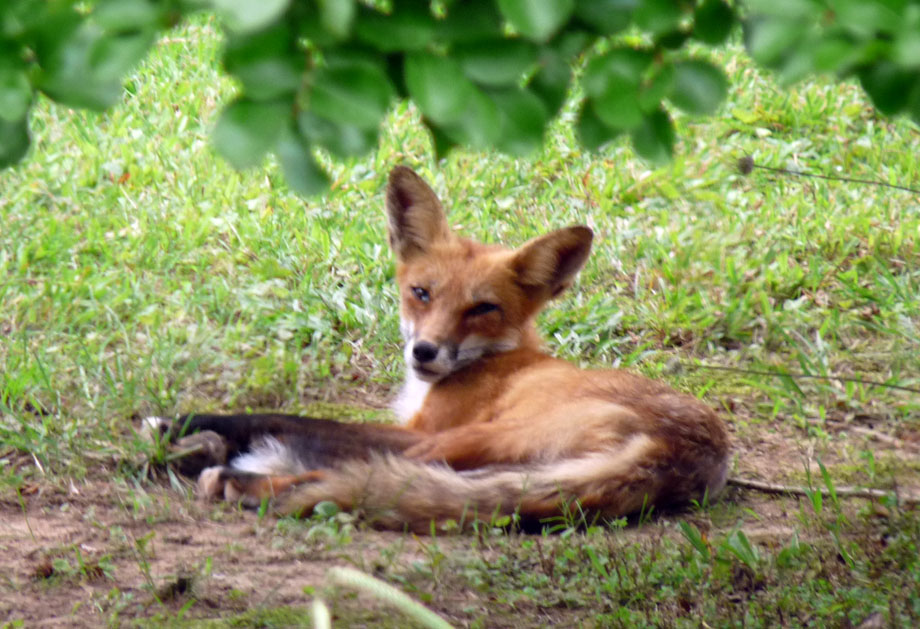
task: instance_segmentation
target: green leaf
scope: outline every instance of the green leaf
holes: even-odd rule
[[[736,119],[745,124],[751,125],[761,120],[761,116],[753,111],[739,108],[733,108],[731,111],[731,115]]]
[[[580,55],[599,39],[596,36],[584,31],[578,30],[568,30],[561,33],[551,42],[550,46],[554,50],[566,61],[570,62]]]
[[[41,67],[46,68],[59,62],[62,49],[70,45],[73,40],[88,33],[96,37],[102,36],[102,28],[96,24],[88,25],[77,12],[59,3],[45,3],[45,10],[33,15],[21,15],[12,31],[22,33],[27,31],[32,40],[31,44]],[[10,28],[5,23],[3,28]],[[32,4],[33,11],[36,6]]]
[[[453,55],[459,62],[466,76],[480,84],[488,86],[510,86],[519,83],[524,73],[534,65],[538,53],[534,45],[522,40],[496,39],[455,46]]]
[[[478,149],[484,149],[494,147],[500,138],[501,133],[502,117],[496,104],[482,91],[475,89],[464,113],[457,123],[443,127],[443,132],[450,140],[451,144],[459,144]]]
[[[639,92],[639,105],[644,112],[648,112],[660,107],[661,101],[668,97],[672,92],[674,80],[674,66],[666,62],[657,68],[652,76],[645,82],[642,85]]]
[[[759,18],[761,16],[782,17],[789,20],[812,22],[826,12],[827,3],[811,0],[745,0],[744,5],[749,15]]]
[[[142,30],[147,30],[159,26],[161,15],[161,9],[152,0],[100,0],[93,9],[92,19],[106,30],[112,32],[120,32]]]
[[[577,17],[596,32],[603,34],[614,34],[624,29],[629,25],[633,10],[639,5],[639,0],[576,0],[574,12]]]
[[[90,66],[94,76],[101,80],[107,80],[118,81],[141,61],[147,53],[154,42],[156,37],[156,32],[152,30],[118,35],[104,36],[95,42],[90,53]]]
[[[659,164],[667,162],[672,155],[675,138],[675,132],[669,116],[663,109],[659,109],[645,116],[641,124],[632,131],[631,135],[634,148],[638,155],[654,163]]]
[[[540,149],[548,115],[543,103],[536,95],[525,89],[516,88],[492,92],[490,96],[497,106],[502,118],[501,136],[497,144],[499,149],[509,154],[521,156],[533,153]]]
[[[408,5],[397,5],[390,16],[362,6],[353,29],[357,38],[384,52],[409,51],[423,50],[433,39],[436,29],[436,25],[431,15],[427,3],[412,3]]]
[[[285,102],[261,102],[242,99],[238,99],[226,107],[221,114],[212,135],[213,143],[216,150],[236,168],[240,169],[258,165],[266,153],[277,143],[286,122],[290,115],[290,104]]]
[[[285,179],[291,188],[301,195],[309,196],[323,193],[328,189],[329,183],[328,177],[315,160],[311,152],[309,143],[302,137],[296,128],[288,127],[283,133],[276,149],[277,154],[284,173]]]
[[[285,95],[290,95],[297,92],[302,82],[303,65],[300,58],[285,56],[254,58],[245,63],[236,66],[233,73],[242,83],[245,95],[252,100],[274,100]]]
[[[373,129],[377,127],[390,105],[393,95],[393,89],[385,73],[374,65],[358,64],[347,66],[325,67],[317,70],[314,76],[310,98],[310,109],[322,117],[337,123],[353,125],[361,129]]]
[[[846,72],[855,61],[859,53],[859,47],[847,38],[839,36],[828,36],[812,44],[810,52],[813,68],[820,72]]]
[[[320,21],[324,29],[339,38],[344,38],[349,35],[355,17],[356,9],[354,0],[319,0],[320,17]]]
[[[23,119],[26,115],[32,100],[32,88],[27,75],[23,70],[10,64],[0,62],[0,119],[10,123],[14,123]]]
[[[652,62],[652,57],[649,53],[631,48],[615,48],[602,55],[591,60],[586,67],[583,80],[583,86],[588,96],[598,96],[606,92],[611,80],[616,80],[620,85],[624,83],[638,87],[645,72]]]
[[[907,112],[915,123],[920,124],[920,81],[912,89],[907,108]]]
[[[616,129],[628,130],[639,125],[643,119],[643,113],[639,103],[638,84],[633,82],[618,75],[613,75],[608,78],[605,91],[591,99],[594,111],[605,124]]]
[[[211,0],[214,7],[225,19],[229,28],[234,31],[242,33],[254,31],[265,27],[278,20],[288,7],[290,0]]]
[[[318,14],[313,11],[298,11],[292,12],[295,19],[286,19],[275,23],[269,28],[281,26],[292,27],[296,30],[299,40],[307,43],[312,48],[320,50],[339,44],[343,38],[329,31],[322,23]]]
[[[728,550],[751,569],[756,571],[760,560],[759,552],[753,547],[747,537],[742,531],[738,530],[726,539],[722,546]]]
[[[676,50],[681,48],[690,37],[690,33],[684,30],[678,29],[661,35],[655,38],[655,44],[669,50]]]
[[[387,75],[387,80],[391,82],[388,71],[388,60],[400,57],[394,54],[384,58],[375,50],[361,44],[353,45],[344,44],[339,46],[328,48],[323,51],[325,65],[330,68],[350,68],[356,66],[366,66]]]
[[[682,521],[678,523],[682,533],[698,553],[707,559],[711,559],[711,554],[709,545],[703,537],[698,528],[687,522]]]
[[[18,162],[23,158],[28,150],[30,142],[28,125],[26,116],[13,122],[0,117],[0,168],[5,168]]]
[[[328,519],[334,516],[340,512],[340,508],[334,503],[330,501],[322,501],[314,505],[313,514],[324,519]]]
[[[527,38],[540,42],[545,42],[565,24],[574,9],[575,0],[498,0],[498,4],[502,13],[515,29]]]
[[[814,71],[814,56],[815,50],[804,47],[792,49],[785,57],[781,65],[778,69],[777,80],[781,85],[789,85],[804,78],[806,76]]]
[[[722,43],[728,38],[735,23],[735,16],[731,7],[723,0],[704,0],[694,13],[694,20],[693,37],[705,43],[712,45],[718,45]]]
[[[377,139],[377,130],[361,129],[353,125],[339,124],[323,118],[310,111],[303,111],[297,116],[298,127],[301,133],[312,143],[325,148],[337,157],[345,158],[364,154],[373,147]]]
[[[911,89],[920,78],[917,72],[907,71],[889,60],[881,60],[876,63],[861,70],[857,74],[864,89],[871,99],[875,107],[883,114],[892,115],[902,110],[907,104],[911,93]]]
[[[920,31],[911,30],[906,30],[899,33],[892,48],[892,59],[900,65],[914,68],[920,66]]]
[[[494,0],[465,0],[447,7],[447,14],[444,19],[437,22],[437,34],[440,39],[450,42],[463,43],[496,38],[502,36],[503,19],[496,7]]]
[[[676,63],[674,67],[674,73],[672,89],[670,99],[676,106],[689,113],[703,115],[713,113],[725,97],[727,93],[727,81],[722,71],[708,62],[697,60],[690,60]]]
[[[540,66],[531,79],[529,87],[535,94],[541,98],[548,112],[551,116],[556,114],[564,103],[572,76],[571,67],[564,57],[552,49],[547,48],[540,52],[539,62]]]
[[[412,99],[420,108],[424,114],[440,125],[450,124],[459,120],[472,97],[475,88],[463,73],[459,65],[455,60],[426,53],[409,55],[405,61],[405,80],[408,91]]]
[[[583,80],[583,86],[591,101],[595,113],[606,125],[615,129],[629,129],[638,125],[643,117],[639,101],[639,87],[643,77],[652,60],[651,54],[630,48],[616,48],[599,57],[591,60],[586,68]]]
[[[52,33],[43,31],[40,35],[40,60],[43,70],[37,77],[36,85],[53,99],[68,106],[101,110],[105,109],[117,102],[122,94],[120,79],[96,76],[91,60],[92,52],[104,34],[97,25],[84,22],[71,30],[63,30],[58,38],[54,38]],[[46,26],[56,29],[61,25],[53,21]]]
[[[827,489],[828,489],[829,495],[834,506],[839,509],[839,501],[837,495],[836,488],[830,475],[820,458],[817,462],[824,482]]]
[[[675,0],[642,0],[633,13],[633,20],[638,27],[655,35],[661,35],[676,30],[680,24],[682,13],[680,6]]]
[[[752,57],[759,63],[768,67],[776,68],[789,52],[793,48],[802,40],[806,26],[802,21],[779,18],[755,17],[745,22],[745,39],[747,48]]]
[[[428,128],[431,134],[433,146],[436,158],[440,159],[446,156],[457,144],[446,132],[432,121],[428,119],[423,118],[423,122]]]
[[[275,100],[282,96],[296,93],[302,84],[305,65],[304,54],[298,50],[294,34],[288,26],[281,24],[255,33],[243,35],[229,35],[224,53],[223,62],[225,69],[242,83],[246,97],[253,100]]]
[[[597,116],[590,105],[587,102],[583,104],[577,120],[575,129],[578,140],[584,147],[591,151],[596,151],[605,144],[620,135],[621,131],[617,129],[613,129],[603,123]]]
[[[846,31],[862,39],[874,38],[877,33],[895,31],[901,24],[903,17],[903,8],[897,9],[891,6],[894,3],[877,0],[835,0],[831,5],[834,12],[835,23],[841,26]]]
[[[802,547],[799,542],[798,535],[794,533],[790,542],[787,546],[782,548],[776,556],[776,564],[782,568],[787,568],[793,565],[793,562],[802,556]]]

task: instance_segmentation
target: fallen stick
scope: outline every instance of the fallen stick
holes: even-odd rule
[[[732,477],[727,480],[728,484],[765,493],[798,495],[807,496],[816,491],[825,497],[830,497],[832,492],[823,488],[810,489],[799,486],[793,486]],[[838,497],[874,499],[891,495],[892,491],[875,489],[851,487],[835,487],[834,492]],[[920,505],[920,496],[901,495],[894,491],[897,501],[908,506]]]
[[[871,429],[860,426],[850,426],[843,429],[848,431],[863,435],[902,450],[917,450],[915,444],[909,443],[896,437]]]

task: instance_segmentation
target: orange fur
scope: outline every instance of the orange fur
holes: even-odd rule
[[[544,353],[533,320],[545,303],[568,287],[588,257],[593,233],[585,227],[568,227],[532,240],[515,250],[473,242],[452,233],[437,197],[413,171],[400,166],[391,172],[386,199],[390,244],[396,255],[402,329],[406,341],[407,385],[400,406],[407,412],[404,445],[393,451],[339,461],[316,476],[299,476],[304,470],[293,470],[279,482],[252,486],[258,497],[272,495],[294,483],[282,504],[285,511],[302,512],[327,499],[347,509],[362,510],[382,526],[427,530],[430,521],[515,512],[534,519],[560,514],[574,502],[604,516],[622,516],[651,505],[685,503],[706,494],[714,495],[724,486],[729,448],[726,428],[713,410],[692,396],[679,393],[662,383],[619,370],[584,370]],[[208,486],[214,495],[222,489]]]

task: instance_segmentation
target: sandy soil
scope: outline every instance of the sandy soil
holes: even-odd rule
[[[294,533],[279,531],[276,519],[224,505],[203,504],[164,481],[135,485],[96,479],[78,484],[60,481],[29,485],[0,503],[0,622],[21,621],[25,627],[56,627],[117,625],[137,619],[173,618],[187,604],[186,617],[224,617],[255,608],[309,605],[314,592],[322,589],[327,568],[336,565],[352,565],[370,572],[395,559],[404,566],[425,558],[420,541],[402,534],[357,530],[344,545],[320,536],[314,539],[308,527]],[[735,435],[735,476],[781,482],[802,471],[804,462],[814,457],[814,444],[780,427]],[[744,528],[751,539],[760,543],[783,542],[794,533],[795,498],[768,496],[735,488],[728,490],[724,499],[742,505],[758,515]],[[890,435],[870,429],[841,431],[820,454],[827,465],[846,463],[861,449],[872,448],[878,460],[920,456],[920,434]],[[429,605],[450,619],[464,618],[460,610],[476,602],[475,592],[449,592]],[[920,495],[920,481],[909,477],[900,489]],[[659,526],[654,523],[622,532],[627,535],[641,535]],[[461,536],[453,541],[459,548],[470,543]],[[443,538],[439,542],[449,553],[452,540]]]

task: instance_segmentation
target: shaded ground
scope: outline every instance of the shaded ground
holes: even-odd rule
[[[81,484],[40,483],[23,487],[19,496],[0,503],[0,621],[21,621],[27,626],[84,626],[115,625],[141,618],[171,622],[181,619],[230,617],[245,612],[243,624],[285,624],[304,620],[278,615],[278,609],[305,607],[323,587],[325,571],[333,565],[351,565],[397,584],[458,625],[468,625],[471,618],[488,618],[487,626],[536,626],[580,621],[587,611],[569,603],[538,605],[493,600],[485,590],[439,574],[439,565],[454,555],[454,565],[464,565],[461,558],[472,553],[487,564],[509,549],[478,544],[470,534],[431,539],[356,529],[344,514],[323,523],[282,521],[222,505],[202,504],[166,482],[133,486],[97,479]],[[691,521],[712,538],[739,524],[751,542],[768,548],[784,545],[801,530],[801,498],[767,495],[731,487],[709,516],[689,512],[667,516],[610,534],[638,542],[661,535],[676,537],[674,522]],[[736,476],[801,485],[805,460],[814,459],[815,442],[804,442],[780,427],[736,436]],[[819,453],[825,464],[843,476],[856,453],[871,448],[877,462],[899,480],[900,492],[920,494],[918,475],[910,467],[896,471],[891,462],[918,460],[918,434],[894,435],[853,425],[856,430],[832,436]],[[344,626],[365,623],[375,626],[394,616],[375,602],[339,596],[334,610]],[[445,578],[451,587],[436,587]]]

